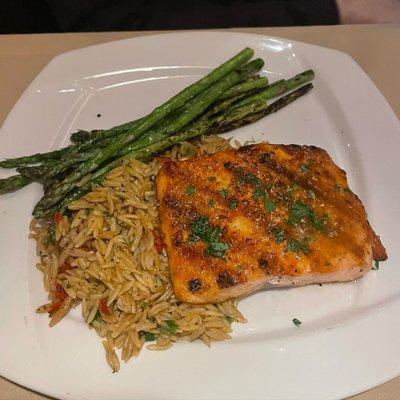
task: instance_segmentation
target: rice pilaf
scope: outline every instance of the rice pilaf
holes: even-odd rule
[[[102,337],[107,360],[114,372],[120,368],[120,362],[115,350],[121,349],[121,359],[126,362],[132,357],[137,356],[145,343],[150,350],[165,350],[178,340],[201,340],[208,345],[213,341],[229,339],[232,321],[247,322],[236,306],[238,301],[230,300],[217,304],[197,305],[180,302],[175,298],[170,280],[166,255],[159,236],[159,219],[156,201],[154,180],[163,158],[184,159],[200,154],[209,154],[230,148],[228,140],[213,135],[190,143],[185,142],[175,146],[171,151],[147,164],[133,160],[111,171],[102,185],[94,187],[93,191],[71,204],[68,215],[56,214],[53,223],[33,219],[30,228],[30,237],[37,241],[37,252],[41,260],[37,267],[43,274],[43,280],[50,302],[36,309],[40,313],[50,313],[50,326],[56,325],[73,307],[82,304],[82,318]]]

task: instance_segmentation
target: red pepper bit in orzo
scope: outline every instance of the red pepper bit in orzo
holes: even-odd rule
[[[158,233],[153,230],[152,233],[153,237],[154,245],[158,253],[162,253],[163,249],[164,249],[164,245],[162,241],[161,237]]]

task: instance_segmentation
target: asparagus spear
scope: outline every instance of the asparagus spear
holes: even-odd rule
[[[58,160],[50,160],[50,161],[38,166],[22,166],[17,168],[17,172],[33,181],[40,181],[54,177],[63,173],[67,170],[75,165],[88,159],[91,155],[95,155],[94,151],[83,153],[84,154],[70,155],[67,159],[65,156]]]
[[[21,175],[15,175],[4,179],[0,179],[0,194],[3,194],[12,192],[17,190],[25,186],[30,183],[31,183],[31,180]]]
[[[314,87],[312,83],[305,84],[307,85],[302,86],[294,91],[283,96],[266,107],[254,112],[254,113],[244,117],[225,126],[225,129],[228,131],[233,130],[238,128],[255,122],[270,114],[274,113],[278,111],[282,108],[291,103],[300,97],[308,93]]]
[[[208,111],[199,117],[199,120],[206,120],[211,118],[218,114],[220,114],[225,111],[226,111],[235,103],[246,97],[254,95],[263,89],[257,89],[252,91],[248,92],[241,93],[229,98],[225,99],[221,101],[218,101],[214,104],[212,104]]]
[[[38,202],[33,211],[38,213],[41,208],[47,209],[61,201],[68,191],[74,188],[81,178],[97,168],[101,164],[106,161],[128,144],[136,139],[152,126],[151,123],[147,124],[141,122],[142,130],[138,126],[134,131],[130,131],[120,136],[108,146],[103,149],[97,149],[94,157],[84,162],[72,173]],[[156,131],[154,135],[158,140],[160,132],[168,136],[181,129],[198,116],[223,93],[230,87],[248,75],[262,68],[264,62],[260,59],[256,59],[231,73],[187,103],[186,104],[182,113],[169,124]],[[153,136],[148,136],[147,140],[154,143]],[[177,102],[180,106],[185,105]]]
[[[283,93],[296,88],[304,84],[309,82],[313,79],[315,75],[311,69],[299,74],[294,77],[287,80],[280,80],[270,85],[263,91],[251,97],[248,97],[237,103],[232,108],[238,108],[257,100],[269,100],[274,97],[276,97]]]
[[[199,121],[183,131],[142,149],[133,151],[105,166],[96,171],[87,183],[80,187],[69,193],[57,207],[41,211],[33,215],[37,217],[51,217],[57,211],[64,211],[68,205],[82,196],[92,190],[93,185],[101,183],[109,171],[124,161],[135,158],[141,160],[146,160],[158,153],[165,150],[175,144],[195,137],[204,134],[218,134],[250,124],[271,113],[275,112],[284,107],[305,94],[313,88],[313,84],[308,84],[281,98],[268,106],[264,101],[257,101],[234,111],[214,118],[208,121]]]
[[[85,141],[94,136],[96,136],[103,130],[95,130],[89,131],[83,130],[79,130],[70,134],[70,141],[73,143],[81,143]]]
[[[74,132],[70,136],[70,141],[75,144],[80,144],[90,140],[91,143],[93,143],[93,139],[100,140],[114,136],[116,136],[129,130],[134,128],[144,117],[139,119],[127,122],[113,127],[109,129],[98,129],[89,131],[81,130]]]
[[[242,82],[241,82],[227,90],[226,93],[221,96],[221,100],[229,98],[238,95],[242,93],[249,92],[255,89],[259,89],[267,86],[269,82],[267,77],[257,77],[259,78],[252,79],[248,79]]]
[[[0,167],[5,168],[13,168],[27,166],[40,163],[57,160],[64,156],[68,156],[72,154],[77,154],[90,148],[95,143],[99,141],[99,138],[94,135],[85,141],[78,143],[74,145],[70,145],[64,148],[52,151],[45,153],[39,153],[27,156],[24,156],[10,159],[6,159],[0,162]]]
[[[0,162],[0,167],[8,168],[12,168],[23,165],[27,165],[51,159],[59,158],[62,154],[76,153],[87,149],[91,147],[93,143],[105,137],[109,137],[122,130],[134,131],[137,138],[171,112],[184,105],[190,100],[233,71],[250,60],[255,52],[249,48],[245,48],[241,52],[212,71],[200,80],[184,89],[169,100],[153,110],[149,115],[137,121],[132,121],[118,126],[109,130],[103,131],[76,146],[72,145],[60,150],[53,152],[46,153],[6,160]]]
[[[280,80],[269,85],[264,89],[257,89],[252,91],[248,93],[242,93],[224,100],[212,106],[210,110],[201,116],[201,119],[207,119],[229,109],[232,105],[232,109],[248,104],[258,100],[267,100],[272,98],[278,96],[286,91],[287,87],[285,80]],[[244,99],[240,102],[238,101]]]
[[[47,153],[39,153],[28,156],[26,156],[10,159],[6,159],[0,162],[0,167],[5,168],[14,168],[23,165],[35,164],[41,162],[49,160],[58,159],[64,153],[64,149],[55,150]]]

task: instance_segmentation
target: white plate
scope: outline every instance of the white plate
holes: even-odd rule
[[[196,32],[153,36],[104,44],[64,54],[55,58],[39,75],[25,92],[4,123],[0,137],[0,157],[9,157],[48,150],[67,144],[69,133],[78,128],[90,129],[107,127],[139,117],[246,46],[254,47],[257,55],[267,60],[264,72],[272,80],[293,75],[310,67],[316,70],[315,90],[281,111],[235,133],[239,140],[268,140],[275,143],[313,144],[325,148],[348,173],[351,187],[359,194],[365,204],[372,224],[388,248],[389,260],[357,282],[258,292],[245,300],[239,306],[250,321],[245,325],[234,324],[234,340],[213,345],[211,350],[200,343],[180,343],[164,353],[145,351],[115,374],[110,373],[100,339],[84,325],[77,310],[54,328],[48,329],[48,318],[34,314],[35,308],[46,300],[39,273],[34,267],[37,260],[33,242],[27,239],[30,211],[40,196],[40,186],[31,185],[17,193],[0,197],[0,303],[2,307],[0,322],[0,374],[7,378],[41,392],[65,399],[242,399],[328,399],[341,398],[378,385],[400,373],[400,292],[399,215],[400,127],[397,119],[378,90],[356,63],[343,53],[301,43],[274,38],[232,33]],[[291,323],[294,317],[304,321],[299,329]]]

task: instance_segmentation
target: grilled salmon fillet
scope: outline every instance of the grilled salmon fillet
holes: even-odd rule
[[[182,161],[165,163],[157,175],[156,184],[160,213],[162,235],[167,251],[171,277],[175,294],[180,300],[193,303],[221,302],[227,299],[246,295],[261,288],[272,286],[280,287],[353,280],[363,275],[371,269],[373,260],[383,260],[387,258],[385,249],[368,222],[366,212],[359,198],[349,189],[345,172],[334,164],[327,152],[314,146],[280,145],[261,143]]]

